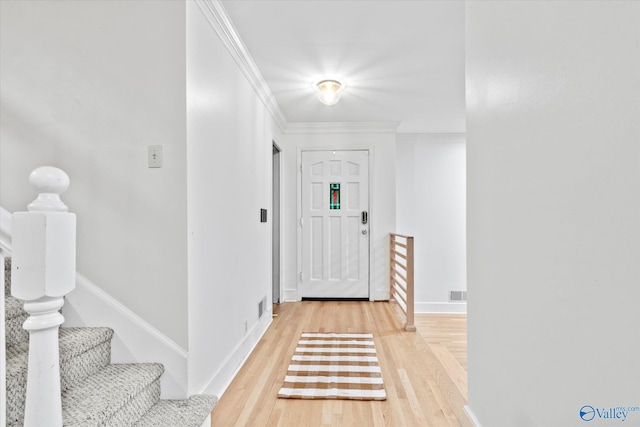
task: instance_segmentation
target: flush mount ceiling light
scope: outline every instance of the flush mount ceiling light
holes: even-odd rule
[[[344,83],[338,80],[334,79],[322,79],[314,84],[317,94],[318,98],[320,102],[326,105],[331,105],[335,104],[339,101],[343,91],[345,87]]]

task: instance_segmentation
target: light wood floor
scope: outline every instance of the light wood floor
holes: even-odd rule
[[[416,321],[419,333],[404,332],[399,314],[394,304],[383,302],[300,302],[280,304],[278,315],[212,413],[212,426],[284,426],[293,427],[316,426],[402,426],[439,427],[460,426],[458,419],[466,399],[466,374],[462,364],[466,365],[466,316],[457,315],[450,317],[432,317],[442,315],[418,315]],[[387,393],[387,401],[312,400],[278,399],[277,394],[285,375],[296,344],[302,332],[369,332],[373,335]],[[454,353],[447,352],[450,345]]]
[[[443,346],[455,359],[466,372],[467,368],[467,318],[466,314],[415,314],[415,321],[418,333],[425,339],[425,341],[433,346],[435,344]]]

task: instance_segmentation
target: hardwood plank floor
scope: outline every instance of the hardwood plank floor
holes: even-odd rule
[[[467,314],[415,314],[415,323],[418,331],[428,344],[439,344],[446,348],[465,371],[467,370]]]
[[[438,351],[434,352],[420,333],[403,332],[401,320],[393,304],[382,302],[301,302],[280,304],[278,315],[212,413],[212,426],[249,426],[253,427],[268,426],[302,427],[307,426],[390,426],[451,427],[460,425],[456,416],[461,409],[451,405],[449,380],[442,372],[442,363],[438,358]],[[312,400],[278,399],[277,394],[285,375],[296,344],[302,332],[369,332],[373,334],[387,394],[387,401]],[[446,350],[447,340],[442,336],[440,341],[433,344]],[[460,346],[459,339],[452,339],[456,346]],[[454,405],[460,404],[454,399]]]

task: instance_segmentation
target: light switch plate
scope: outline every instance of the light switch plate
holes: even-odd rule
[[[162,167],[163,160],[163,156],[162,145],[149,145],[148,148],[148,168],[158,168]]]

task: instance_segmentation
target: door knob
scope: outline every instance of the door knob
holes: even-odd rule
[[[364,229],[360,232],[364,235],[368,234],[367,233],[367,229]]]

